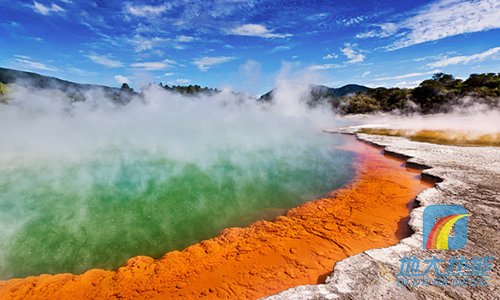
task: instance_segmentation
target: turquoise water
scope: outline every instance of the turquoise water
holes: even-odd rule
[[[168,250],[181,249],[198,241],[216,236],[223,229],[230,226],[242,226],[263,218],[268,218],[343,185],[352,177],[352,153],[337,150],[333,147],[342,143],[341,138],[326,134],[318,134],[311,137],[303,136],[300,145],[284,141],[259,147],[220,147],[210,150],[209,158],[179,159],[162,150],[154,150],[150,147],[97,147],[89,154],[75,157],[35,158],[23,154],[5,157],[0,162],[0,279],[47,273],[71,272],[79,273],[91,268],[114,269],[134,255],[162,256]]]

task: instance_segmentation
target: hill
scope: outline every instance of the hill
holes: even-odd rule
[[[416,87],[412,89],[398,88],[384,88],[382,87],[370,89],[363,93],[356,93],[352,95],[338,98],[331,102],[333,109],[342,114],[353,114],[379,112],[394,112],[406,114],[416,112],[424,114],[437,113],[446,113],[461,108],[468,108],[472,107],[484,109],[500,109],[500,73],[493,73],[471,74],[466,80],[458,79],[449,74],[440,73],[436,73],[429,79],[423,81]]]
[[[99,85],[87,84],[82,84],[68,81],[53,77],[46,76],[35,73],[3,68],[0,67],[0,83],[5,84],[15,84],[34,89],[56,89],[65,93],[74,101],[85,101],[85,92],[94,89],[98,89],[102,90],[106,97],[118,103],[128,103],[131,99],[132,96],[137,95],[132,89],[116,88]]]
[[[0,67],[0,94],[4,93],[5,88],[4,85],[12,83],[34,89],[56,89],[65,93],[74,101],[85,101],[85,92],[98,89],[102,91],[106,97],[120,104],[125,104],[131,101],[132,97],[140,95],[131,88],[125,83],[119,88],[110,87],[101,85],[87,84],[82,84],[64,80],[58,78],[46,76],[35,73],[3,68]],[[205,87],[201,87],[198,85],[180,86],[182,85],[173,86],[163,85],[161,82],[159,86],[170,92],[178,93],[186,95],[207,94],[214,94],[221,91]]]

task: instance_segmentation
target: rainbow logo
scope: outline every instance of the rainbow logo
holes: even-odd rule
[[[423,242],[423,249],[455,250],[463,248],[467,241],[467,224],[469,215],[464,207],[460,205],[431,205],[424,208],[423,223],[423,231],[424,235]]]

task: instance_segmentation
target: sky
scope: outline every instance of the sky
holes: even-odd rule
[[[450,73],[459,78],[467,78],[470,73],[500,72],[500,0],[372,1],[333,0],[329,1],[260,0],[246,1],[241,0],[107,1],[46,0],[28,1],[0,0],[0,66],[39,73],[77,82],[116,86],[126,82],[137,89],[151,82],[178,85],[198,84],[202,86],[233,89],[255,95],[263,94],[275,86],[277,78],[285,74],[310,74],[316,83],[336,87],[352,83],[370,86],[401,87],[413,87],[436,72]]]

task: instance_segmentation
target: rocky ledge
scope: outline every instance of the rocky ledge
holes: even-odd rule
[[[358,139],[383,147],[384,151],[407,159],[407,164],[423,168],[423,175],[440,180],[435,186],[420,193],[417,198],[419,206],[412,211],[409,224],[415,233],[392,247],[368,250],[335,263],[333,273],[326,279],[325,284],[299,286],[266,298],[271,300],[288,299],[497,299],[500,294],[499,269],[498,261],[500,245],[500,147],[461,147],[415,142],[399,137],[380,136],[361,134],[357,134]],[[413,256],[422,260],[430,258],[434,255],[440,259],[455,257],[494,256],[488,286],[478,287],[444,286],[421,285],[408,287],[396,285],[396,274],[400,271],[401,258]],[[463,205],[469,213],[468,230],[468,241],[465,247],[459,250],[422,250],[423,230],[423,209],[430,204],[456,204]],[[351,133],[344,129],[341,133]]]

